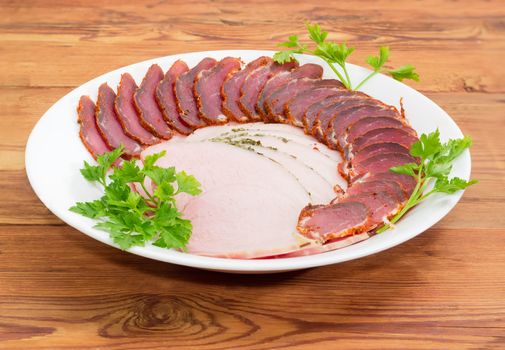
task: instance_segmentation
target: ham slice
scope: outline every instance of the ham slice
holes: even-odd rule
[[[114,104],[117,117],[122,126],[125,133],[133,139],[144,145],[151,145],[160,142],[160,139],[155,136],[141,125],[139,118],[139,115],[135,107],[133,96],[138,87],[130,74],[126,73],[122,74],[120,82],[117,89],[117,96]]]
[[[184,135],[190,134],[193,130],[193,129],[183,122],[177,109],[174,88],[175,82],[180,75],[188,71],[189,69],[186,63],[178,59],[171,67],[157,86],[155,95],[157,103],[161,110],[164,119],[171,128]]]
[[[79,135],[85,147],[95,159],[99,155],[110,151],[110,148],[102,137],[98,129],[95,117],[95,105],[91,99],[87,96],[81,96],[77,109],[78,117],[78,122],[80,126],[80,130]]]
[[[398,184],[404,191],[409,197],[416,185],[416,180],[411,176],[400,174],[394,173],[390,171],[381,173],[368,174],[354,181],[354,183],[357,183],[365,181],[373,181],[378,180],[382,181],[382,180],[390,182],[394,182]]]
[[[242,112],[238,104],[239,99],[241,94],[240,90],[245,79],[251,72],[260,67],[269,64],[273,60],[269,57],[263,56],[247,64],[245,68],[233,74],[229,75],[223,84],[221,92],[223,100],[222,107],[222,111],[228,118],[230,120],[238,122],[247,122],[248,118],[246,114]]]
[[[370,131],[358,138],[351,144],[347,145],[347,154],[352,158],[352,154],[356,154],[367,147],[374,144],[381,143],[396,143],[402,146],[407,149],[410,149],[411,145],[418,140],[416,136],[412,135],[411,131],[404,128],[400,129],[390,128],[381,128]]]
[[[186,218],[192,221],[193,231],[188,247],[190,253],[210,256],[248,259],[283,254],[298,250],[300,246],[311,242],[298,234],[295,229],[299,211],[308,201],[308,196],[301,186],[279,165],[263,157],[259,157],[252,152],[221,143],[209,142],[164,142],[147,149],[142,153],[142,157],[165,150],[168,154],[157,161],[157,165],[164,167],[175,166],[178,171],[184,171],[195,176],[201,183],[203,192],[200,196],[193,197],[182,194],[176,197],[177,206]],[[265,181],[265,174],[268,174],[268,181]]]
[[[196,78],[201,71],[210,69],[216,65],[217,61],[212,58],[204,58],[194,67],[185,73],[180,75],[176,80],[174,90],[180,117],[184,123],[194,129],[206,126],[206,124],[198,115],[198,109],[194,94],[194,82]]]
[[[240,59],[231,57],[226,57],[211,69],[200,72],[195,81],[194,92],[197,103],[200,118],[202,118],[208,125],[223,124],[228,121],[227,117],[223,114],[222,107],[221,89],[224,81],[228,75],[232,74],[240,69],[241,65]]]
[[[116,98],[115,92],[105,83],[99,87],[95,116],[99,132],[110,149],[115,149],[122,145],[124,146],[124,158],[136,157],[141,153],[141,145],[125,134],[114,110],[114,105]]]
[[[416,159],[410,155],[406,155],[402,153],[389,153],[383,154],[376,155],[367,159],[362,162],[353,165],[352,170],[350,173],[351,178],[369,173],[380,173],[388,171],[392,167],[393,167],[409,163],[415,163]]]
[[[293,80],[305,78],[314,79],[321,79],[323,72],[322,66],[315,64],[305,64],[290,71],[282,72],[268,80],[264,86],[258,98],[256,105],[256,110],[261,116],[263,120],[268,120],[268,114],[264,107],[265,100],[275,91],[279,88],[287,84]]]
[[[155,91],[158,84],[163,78],[163,71],[158,65],[154,64],[148,70],[142,82],[134,95],[134,99],[135,105],[139,113],[139,119],[141,124],[147,129],[155,135],[163,139],[170,139],[173,135],[172,131],[164,120],[155,98]]]
[[[256,105],[260,94],[267,81],[276,75],[282,72],[289,71],[297,66],[297,62],[290,62],[283,64],[279,64],[271,62],[266,65],[260,67],[252,71],[246,78],[241,87],[241,96],[238,102],[238,104],[243,113],[247,116],[249,121],[257,121],[261,120],[261,116],[256,112]]]
[[[384,221],[393,216],[402,209],[402,204],[392,195],[387,191],[377,191],[379,192],[360,193],[346,196],[333,205],[349,203],[360,203],[366,206],[369,216],[369,220],[360,232],[364,232],[372,230],[384,222]]]

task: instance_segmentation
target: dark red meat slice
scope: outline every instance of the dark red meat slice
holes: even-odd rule
[[[189,135],[194,129],[185,124],[180,117],[177,107],[174,90],[175,80],[181,75],[188,71],[189,69],[186,63],[180,60],[178,60],[172,65],[158,85],[156,89],[156,100],[162,112],[164,119],[171,128],[184,135]]]
[[[155,91],[158,84],[163,78],[163,70],[157,65],[155,64],[150,67],[138,89],[137,90],[134,95],[134,102],[138,112],[141,125],[158,137],[165,139],[170,139],[173,135],[172,131],[164,120],[155,98]]]
[[[344,97],[333,102],[330,106],[321,110],[314,120],[311,134],[318,140],[321,142],[327,143],[326,136],[326,131],[332,119],[339,118],[343,115],[358,108],[362,108],[365,106],[375,105],[373,101],[368,98],[362,98],[358,97],[346,98]]]
[[[322,87],[324,88],[319,88],[307,90],[299,93],[294,97],[290,100],[286,106],[286,115],[289,120],[289,123],[295,126],[300,127],[304,127],[304,124],[303,120],[304,116],[311,106],[321,101],[330,96],[334,96],[342,93],[345,91],[338,87]],[[349,95],[353,93],[348,91]]]
[[[316,79],[320,79],[323,73],[323,69],[320,65],[314,64],[305,64],[290,71],[282,72],[273,77],[267,81],[262,90],[258,98],[256,105],[256,110],[261,116],[266,121],[268,116],[263,106],[266,98],[267,98],[275,91],[279,88],[285,85],[291,81],[297,79],[305,78]]]
[[[359,179],[355,183],[364,181],[368,181],[383,180],[391,182],[395,182],[400,185],[409,197],[416,185],[416,181],[414,177],[407,175],[394,173],[390,171],[381,173],[369,174]]]
[[[247,64],[245,68],[229,76],[223,84],[221,92],[223,100],[222,109],[223,113],[231,120],[239,122],[247,122],[249,117],[240,109],[238,102],[241,93],[240,90],[246,77],[254,70],[273,61],[270,57],[263,56]]]
[[[122,126],[125,133],[133,139],[144,145],[152,145],[160,142],[160,139],[155,136],[141,125],[139,118],[139,116],[134,104],[133,96],[138,87],[130,74],[126,73],[121,76],[121,80],[117,88],[118,92],[115,102],[115,109],[118,119]]]
[[[80,125],[80,130],[79,134],[82,141],[86,148],[96,160],[97,156],[111,150],[102,137],[98,129],[95,117],[95,105],[91,99],[87,96],[81,96],[77,109],[78,117],[78,122]]]
[[[175,85],[175,96],[180,117],[184,123],[193,128],[200,128],[206,126],[206,124],[198,115],[198,110],[194,94],[194,82],[197,76],[201,71],[210,69],[216,65],[217,61],[212,58],[205,58],[186,73],[180,75],[177,79]]]
[[[400,129],[390,128],[382,128],[370,131],[356,139],[353,144],[348,145],[349,150],[350,148],[349,154],[356,154],[362,150],[366,147],[378,143],[396,143],[410,150],[411,145],[418,140],[416,136],[412,135],[411,131],[407,130],[404,128]]]
[[[364,118],[369,117],[387,116],[400,117],[396,109],[392,107],[374,104],[376,100],[371,99],[365,104],[356,106],[336,115],[331,119],[325,132],[325,139],[329,147],[335,149],[339,148],[338,139],[344,134],[346,129],[351,125]]]
[[[349,201],[345,203],[338,203],[326,205],[318,205],[314,206],[310,205],[302,209],[299,218],[297,228],[300,233],[306,237],[324,242],[333,239],[347,236],[367,231],[370,224],[369,210],[365,204],[358,202],[353,202]]]
[[[402,208],[402,204],[396,200],[394,196],[385,191],[376,192],[360,193],[347,196],[338,204],[350,202],[353,203],[360,203],[367,207],[370,216],[369,226],[365,229],[368,231],[376,227],[397,213]]]
[[[366,179],[366,180],[352,184],[348,189],[346,193],[347,196],[355,195],[363,193],[368,193],[387,192],[399,202],[397,203],[402,203],[406,201],[409,197],[406,192],[397,182],[393,181],[373,179]]]
[[[115,149],[122,145],[124,146],[124,156],[128,158],[133,156],[137,157],[140,153],[142,149],[140,144],[125,134],[119,122],[114,109],[114,104],[116,97],[115,92],[104,82],[99,88],[95,115],[98,129],[104,140],[111,149]]]
[[[211,69],[200,72],[195,81],[194,92],[197,103],[200,118],[204,120],[209,125],[226,123],[228,119],[222,112],[222,104],[221,89],[224,81],[228,75],[240,70],[241,64],[240,58],[226,57]]]
[[[281,65],[271,61],[269,64],[260,67],[252,71],[246,78],[241,88],[241,96],[238,102],[239,106],[243,113],[247,116],[249,121],[257,121],[261,120],[261,116],[257,112],[255,108],[257,102],[260,94],[266,82],[274,76],[285,71],[289,71],[297,66],[297,62],[289,62]]]
[[[382,117],[367,117],[360,120],[351,125],[343,135],[339,139],[339,144],[342,149],[349,143],[353,143],[355,139],[359,137],[372,130],[382,128],[406,128],[406,130],[411,130],[405,122],[404,120],[397,117],[387,116]]]
[[[409,163],[415,163],[416,159],[410,155],[406,155],[402,153],[388,153],[386,154],[382,154],[376,155],[365,160],[359,163],[353,163],[351,177],[361,176],[368,173],[372,174],[377,173],[387,172],[392,167]]]
[[[322,87],[337,87],[342,85],[338,80],[330,79],[321,80],[319,79],[314,79],[304,78],[302,79],[292,80],[287,84],[279,88],[264,100],[264,107],[267,112],[269,120],[279,122],[287,123],[288,119],[285,113],[286,106],[291,99],[299,93],[310,90]]]
[[[359,152],[351,153],[345,153],[344,158],[348,160],[352,160],[353,163],[359,163],[373,156],[381,154],[394,153],[401,153],[409,155],[409,149],[397,143],[387,142],[381,143],[375,143],[363,148]],[[346,151],[350,149],[347,147]]]

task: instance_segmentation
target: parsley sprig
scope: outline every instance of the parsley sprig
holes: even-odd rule
[[[440,134],[438,130],[429,134],[422,134],[419,140],[413,144],[410,150],[411,155],[420,159],[419,163],[410,163],[391,168],[391,172],[412,176],[416,179],[416,185],[412,194],[405,205],[400,212],[393,217],[389,222],[377,230],[377,234],[383,232],[392,226],[396,222],[409,210],[421,202],[434,193],[444,193],[451,194],[464,189],[478,181],[474,180],[468,181],[457,177],[449,179],[449,175],[452,169],[452,162],[466,149],[472,145],[472,141],[470,137],[466,136],[459,139],[452,139],[445,143],[441,143],[440,138]]]
[[[352,47],[348,47],[346,43],[337,43],[326,40],[328,32],[322,30],[319,24],[312,24],[307,21],[306,26],[309,36],[315,47],[311,49],[307,44],[301,43],[297,35],[289,36],[287,41],[278,44],[289,49],[288,50],[276,52],[272,58],[278,63],[284,63],[296,60],[295,54],[308,53],[319,57],[325,61],[337,76],[340,81],[350,90],[357,90],[362,87],[365,83],[379,72],[383,72],[388,74],[398,81],[402,81],[408,79],[419,81],[419,76],[412,65],[405,65],[395,69],[388,70],[383,68],[385,64],[389,59],[390,51],[387,46],[380,47],[378,56],[369,56],[366,61],[374,70],[359,83],[354,88],[346,67],[346,59],[356,50]]]
[[[108,232],[112,240],[123,249],[144,245],[147,241],[153,241],[156,246],[167,248],[185,249],[192,232],[192,225],[190,221],[182,218],[182,214],[177,210],[175,196],[181,193],[197,195],[201,192],[200,184],[192,175],[188,175],[183,171],[177,172],[174,167],[163,168],[155,165],[156,161],[165,155],[165,151],[148,156],[144,160],[142,169],[135,160],[124,161],[119,165],[118,159],[123,151],[123,146],[97,157],[97,165],[91,165],[85,161],[81,173],[86,180],[97,183],[105,189],[102,197],[93,201],[77,203],[69,210],[87,217],[99,220],[95,228]],[[134,184],[139,184],[145,193],[144,197],[130,187]],[[148,191],[145,183],[149,178],[155,185],[153,191]],[[109,170],[113,164],[116,165],[108,177]]]

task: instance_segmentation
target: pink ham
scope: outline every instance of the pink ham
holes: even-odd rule
[[[177,206],[186,218],[192,221],[193,231],[188,247],[190,253],[209,256],[249,259],[288,253],[297,250],[309,241],[296,233],[296,225],[299,211],[309,200],[307,194],[294,177],[289,174],[282,166],[264,157],[258,157],[255,153],[222,143],[203,141],[201,142],[165,142],[146,149],[142,154],[142,159],[147,155],[165,150],[167,154],[155,163],[163,167],[175,166],[178,171],[184,171],[195,176],[201,183],[203,192],[199,196],[193,197],[183,194],[176,197]],[[268,181],[265,181],[265,174],[268,174]]]
[[[95,159],[99,155],[110,151],[110,148],[103,139],[98,129],[95,117],[95,105],[91,99],[87,96],[81,96],[77,109],[78,117],[78,122],[80,126],[80,130],[79,135],[85,147]]]
[[[175,82],[180,75],[188,71],[189,69],[186,63],[178,59],[171,67],[157,86],[155,96],[158,104],[162,112],[164,119],[171,128],[184,135],[188,135],[194,130],[183,122],[177,109],[174,88]]]
[[[200,72],[195,81],[194,92],[197,103],[200,118],[210,125],[223,124],[228,121],[227,117],[223,114],[222,107],[221,89],[224,81],[228,75],[232,74],[240,69],[241,65],[240,59],[231,57],[226,57],[211,69]]]
[[[172,131],[164,120],[155,98],[155,91],[158,84],[163,78],[163,71],[158,65],[154,64],[148,70],[142,82],[134,95],[134,99],[135,105],[139,113],[140,122],[144,127],[157,136],[164,139],[170,139],[173,135]]]
[[[122,126],[125,133],[133,139],[144,145],[151,145],[160,142],[160,139],[155,136],[141,125],[139,118],[139,115],[135,107],[133,96],[138,87],[130,74],[126,73],[121,75],[121,80],[117,89],[118,90],[114,105],[117,117]]]
[[[95,114],[97,126],[100,133],[104,140],[111,149],[115,149],[122,145],[124,146],[124,155],[126,158],[139,156],[141,150],[141,145],[134,140],[127,136],[123,130],[121,125],[118,120],[117,116],[114,109],[114,104],[116,97],[115,92],[104,82],[99,88]]]
[[[256,110],[261,116],[263,120],[267,120],[268,115],[264,107],[264,102],[270,95],[272,93],[281,87],[293,80],[305,78],[314,79],[321,79],[323,72],[322,66],[315,64],[306,64],[289,71],[283,72],[273,77],[267,81],[262,90],[258,98],[256,105]]]
[[[290,62],[283,64],[279,64],[272,62],[268,64],[260,67],[252,71],[247,77],[241,87],[241,96],[238,102],[238,104],[242,112],[247,116],[249,121],[257,121],[261,120],[261,116],[257,112],[255,108],[260,94],[267,81],[276,75],[282,72],[289,71],[297,66],[297,62]]]
[[[247,64],[245,68],[229,76],[228,77],[223,84],[221,94],[223,99],[222,108],[223,113],[227,116],[229,120],[240,122],[247,122],[248,118],[246,114],[242,112],[238,104],[241,92],[240,91],[242,85],[246,78],[251,72],[260,67],[268,64],[273,61],[270,57],[263,56]]]
[[[206,126],[206,124],[198,115],[198,109],[194,94],[194,82],[196,78],[201,71],[210,69],[216,65],[217,61],[212,58],[205,58],[186,73],[180,75],[176,80],[174,90],[180,117],[184,123],[194,129]]]
[[[326,205],[309,205],[302,209],[300,214],[297,228],[301,234],[311,239],[317,240],[321,242],[326,242],[333,239],[347,236],[359,233],[366,232],[370,224],[370,218],[367,206],[359,202],[348,201],[344,203],[337,203]]]

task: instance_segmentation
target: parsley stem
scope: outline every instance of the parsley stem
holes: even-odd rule
[[[342,67],[348,83],[348,88],[351,90],[355,90],[352,87],[352,86],[351,80],[348,74],[348,71],[347,71],[345,62],[344,61],[341,65],[341,67]]]
[[[371,73],[358,84],[354,89],[356,91],[360,89],[366,82],[378,73],[378,71],[375,71]]]
[[[341,82],[343,83],[346,88],[351,89],[350,84],[341,74],[333,64],[328,60],[324,58],[323,59],[329,66],[334,72],[338,77]]]
[[[158,206],[159,205],[158,201],[149,193],[142,180],[142,182],[138,182],[140,183],[142,188],[148,197],[154,205]]]

